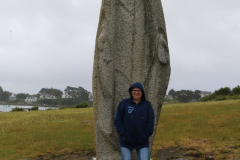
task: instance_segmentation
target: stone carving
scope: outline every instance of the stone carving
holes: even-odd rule
[[[167,63],[169,60],[168,45],[166,39],[164,37],[164,31],[160,28],[159,27],[158,31],[156,43],[157,52],[159,60],[162,64],[167,64]]]
[[[163,101],[169,81],[170,73],[170,63],[165,22],[161,2],[160,0],[153,0],[149,1],[143,0],[103,0],[101,10],[99,23],[96,40],[93,73],[93,99],[95,126],[95,136],[97,156],[98,160],[120,160],[121,156],[118,139],[118,135],[114,127],[114,117],[119,103],[123,98],[129,98],[128,89],[133,83],[138,82],[142,83],[145,89],[146,98],[152,103],[155,114],[155,130],[158,122]],[[155,132],[150,138],[150,146],[152,146]],[[136,160],[136,153],[133,154],[134,158]]]

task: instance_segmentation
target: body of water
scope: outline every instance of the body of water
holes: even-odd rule
[[[22,108],[26,110],[26,109],[30,109],[35,106],[29,106],[15,105],[0,105],[0,112],[8,112],[12,111],[12,109],[17,107],[18,108]],[[37,109],[42,110],[51,109],[49,108],[54,109],[59,109],[56,107],[45,107],[39,106],[39,108]]]

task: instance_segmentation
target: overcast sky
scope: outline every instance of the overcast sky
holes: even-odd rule
[[[68,86],[78,87],[79,86],[83,87],[89,91],[92,91],[92,74],[95,40],[101,4],[101,0],[0,0],[0,86],[5,90],[15,93],[23,93],[36,94],[43,87],[51,88],[51,87],[63,90]],[[192,90],[213,91],[222,87],[228,87],[232,88],[240,84],[240,0],[162,0],[166,23],[169,45],[172,70],[168,89],[181,90],[181,89]]]

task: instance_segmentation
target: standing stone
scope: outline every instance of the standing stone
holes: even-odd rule
[[[96,151],[98,160],[121,160],[120,146],[118,140],[118,135],[114,127],[114,119],[117,108],[120,101],[129,97],[128,89],[133,83],[138,82],[142,83],[144,87],[146,97],[152,104],[155,114],[155,121],[154,132],[150,139],[150,153],[153,142],[163,102],[169,81],[170,73],[170,64],[167,37],[162,5],[160,0],[103,0],[101,10],[99,24],[97,33],[95,51],[93,73],[93,99],[95,126],[95,133]],[[133,159],[136,159],[136,152],[134,152]]]

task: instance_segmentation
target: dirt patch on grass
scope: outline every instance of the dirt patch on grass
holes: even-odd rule
[[[76,153],[68,153],[60,155],[51,155],[51,154],[43,156],[39,156],[34,158],[30,158],[26,160],[92,160],[94,156],[95,158],[96,156],[96,155],[94,151],[93,150],[89,150],[91,151]]]
[[[202,154],[193,154],[186,151],[184,151],[178,148],[171,147],[169,148],[160,150],[154,155],[152,156],[156,159],[161,160],[198,160],[202,159]],[[95,152],[91,151],[90,152],[84,153],[75,153],[60,155],[51,155],[39,156],[34,158],[26,159],[27,160],[91,160],[96,156]]]
[[[183,148],[179,146],[177,147],[172,147],[166,148],[156,151],[154,155],[152,157],[158,160],[201,160],[206,159],[213,160],[213,153],[206,154],[198,150],[194,149],[189,149]]]
[[[170,147],[170,148],[163,149],[158,151],[157,152],[153,157],[160,160],[176,159],[181,158],[179,157],[183,157],[183,151],[179,149],[174,147]]]
[[[51,155],[51,154],[43,156],[39,156],[34,158],[26,159],[29,160],[92,160],[94,156],[95,157],[96,157],[96,153],[93,151],[85,151],[87,152],[71,153],[67,153],[60,155]],[[189,159],[196,159],[198,158],[193,156],[195,155],[188,155],[185,150],[185,152],[179,148],[174,147],[170,147],[170,148],[160,150],[154,155],[152,156],[156,159],[161,160],[172,160],[176,159],[183,158],[182,160]]]
[[[229,155],[222,154],[216,157],[215,157],[213,153],[209,154],[206,154],[201,152],[197,150],[194,150],[184,149],[179,146],[177,147],[171,147],[163,149],[156,151],[154,155],[150,156],[156,160],[211,160],[215,159],[232,160],[237,160],[234,155]],[[66,153],[59,155],[50,154],[50,152],[48,155],[40,156],[34,158],[24,159],[27,160],[92,160],[94,156],[95,158],[96,156],[96,154],[94,150],[91,150],[87,151],[82,151],[78,153]],[[236,147],[238,150],[239,146],[234,146],[234,150]]]
[[[237,152],[238,146],[237,144],[237,146],[233,146],[233,147],[235,150],[235,153],[234,150],[233,150],[225,149],[218,149],[218,151],[215,151],[210,153],[206,153],[199,151],[201,150],[189,149],[185,149],[180,147],[171,147],[163,149],[156,151],[152,158],[154,158],[158,160],[215,160],[213,159],[222,160],[238,160],[236,157],[239,152],[238,150]]]

